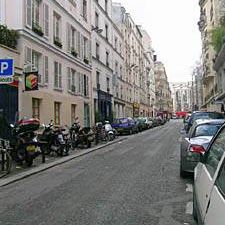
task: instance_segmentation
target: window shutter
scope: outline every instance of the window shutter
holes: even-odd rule
[[[25,60],[25,64],[26,66],[25,71],[28,72],[32,71],[32,52],[31,48],[30,48],[26,46],[25,47],[25,58],[24,62]]]
[[[80,42],[80,32],[77,32],[77,46],[78,56],[81,57],[80,50],[81,49]]]
[[[67,48],[68,52],[71,52],[71,27],[69,23],[67,23]]]
[[[91,40],[88,40],[88,55],[87,55],[89,59],[89,63],[90,62],[92,58],[91,51]]]
[[[32,26],[32,0],[26,0],[26,27],[27,25],[30,29]]]
[[[90,77],[86,76],[86,88],[87,96],[89,96],[89,78]]]
[[[81,59],[85,58],[84,57],[84,39],[83,35],[80,35],[81,49]]]
[[[58,85],[58,63],[56,62],[54,62],[54,85],[57,89]]]
[[[49,35],[49,6],[46,4],[42,5],[44,6],[44,34],[47,38]]]
[[[67,71],[68,81],[67,85],[68,83],[68,90],[71,91],[71,70],[68,66]]]
[[[44,59],[44,74],[45,84],[48,84],[49,80],[49,67],[48,56],[45,56]]]
[[[58,69],[59,73],[58,77],[59,79],[59,88],[62,88],[62,67],[61,63],[58,63],[59,67],[59,71]]]

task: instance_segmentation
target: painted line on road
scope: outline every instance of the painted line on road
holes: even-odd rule
[[[192,215],[193,213],[193,202],[188,202],[186,205],[186,214],[188,214]]]
[[[190,192],[193,193],[193,185],[191,184],[186,184],[186,192]]]

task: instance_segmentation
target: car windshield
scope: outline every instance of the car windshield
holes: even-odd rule
[[[224,115],[220,113],[214,112],[203,112],[201,113],[196,113],[193,118],[194,121],[198,119],[224,119]]]
[[[116,118],[115,123],[119,124],[123,124],[128,123],[128,119],[126,118],[119,118],[121,119],[117,119]]]
[[[196,137],[199,136],[214,136],[220,127],[222,125],[214,124],[203,124],[198,126],[197,125],[194,136]]]

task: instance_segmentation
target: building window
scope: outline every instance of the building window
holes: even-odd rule
[[[32,117],[35,118],[40,119],[40,102],[41,100],[37,98],[32,98]]]
[[[115,37],[115,49],[117,52],[118,39],[119,38]]]
[[[98,71],[96,71],[96,83],[97,89],[100,89],[100,72]]]
[[[89,81],[88,76],[84,75],[84,93],[83,93],[85,97],[86,95],[86,98],[89,94],[89,89],[88,91],[89,87]]]
[[[69,24],[67,24],[67,48],[68,52],[69,52],[76,57],[78,56],[77,45],[76,41],[77,37],[75,28]]]
[[[110,52],[106,51],[106,66],[109,67],[109,53]]]
[[[99,45],[100,44],[96,43],[96,57],[99,61],[100,58],[99,51]]]
[[[105,37],[107,41],[108,39],[108,25],[106,23],[105,28]]]
[[[54,63],[54,87],[57,88],[61,89],[62,87],[62,74],[61,76],[62,72],[62,68],[61,63],[55,62]]]
[[[61,43],[61,18],[59,14],[58,16],[58,14],[54,12],[53,17],[53,22],[54,24],[53,28],[54,36],[54,41],[55,45],[57,43]]]
[[[33,50],[32,51],[32,64],[33,70],[38,71],[38,81],[41,85],[43,82],[43,78],[41,72],[41,54]]]
[[[74,123],[76,120],[76,106],[77,105],[73,104],[71,106],[71,123]]]
[[[110,92],[110,80],[107,76],[106,80],[107,92]]]
[[[54,124],[56,125],[60,125],[60,111],[61,103],[59,102],[54,102]]]
[[[83,0],[82,5],[82,15],[85,20],[87,20],[87,0]]]
[[[108,0],[105,0],[105,12],[108,13]]]
[[[95,13],[95,27],[98,28],[99,28],[99,15],[96,11]]]
[[[76,81],[75,83],[76,76],[75,78],[76,74],[76,71],[74,69],[68,68],[67,67],[68,77],[68,90],[72,92],[73,93],[77,92],[76,91]]]
[[[120,74],[121,80],[123,77],[123,69],[121,65],[120,67]]]

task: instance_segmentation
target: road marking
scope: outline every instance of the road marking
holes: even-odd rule
[[[186,214],[193,214],[193,202],[188,202],[186,205]]]
[[[190,192],[193,193],[193,185],[191,184],[186,184],[186,192]]]

